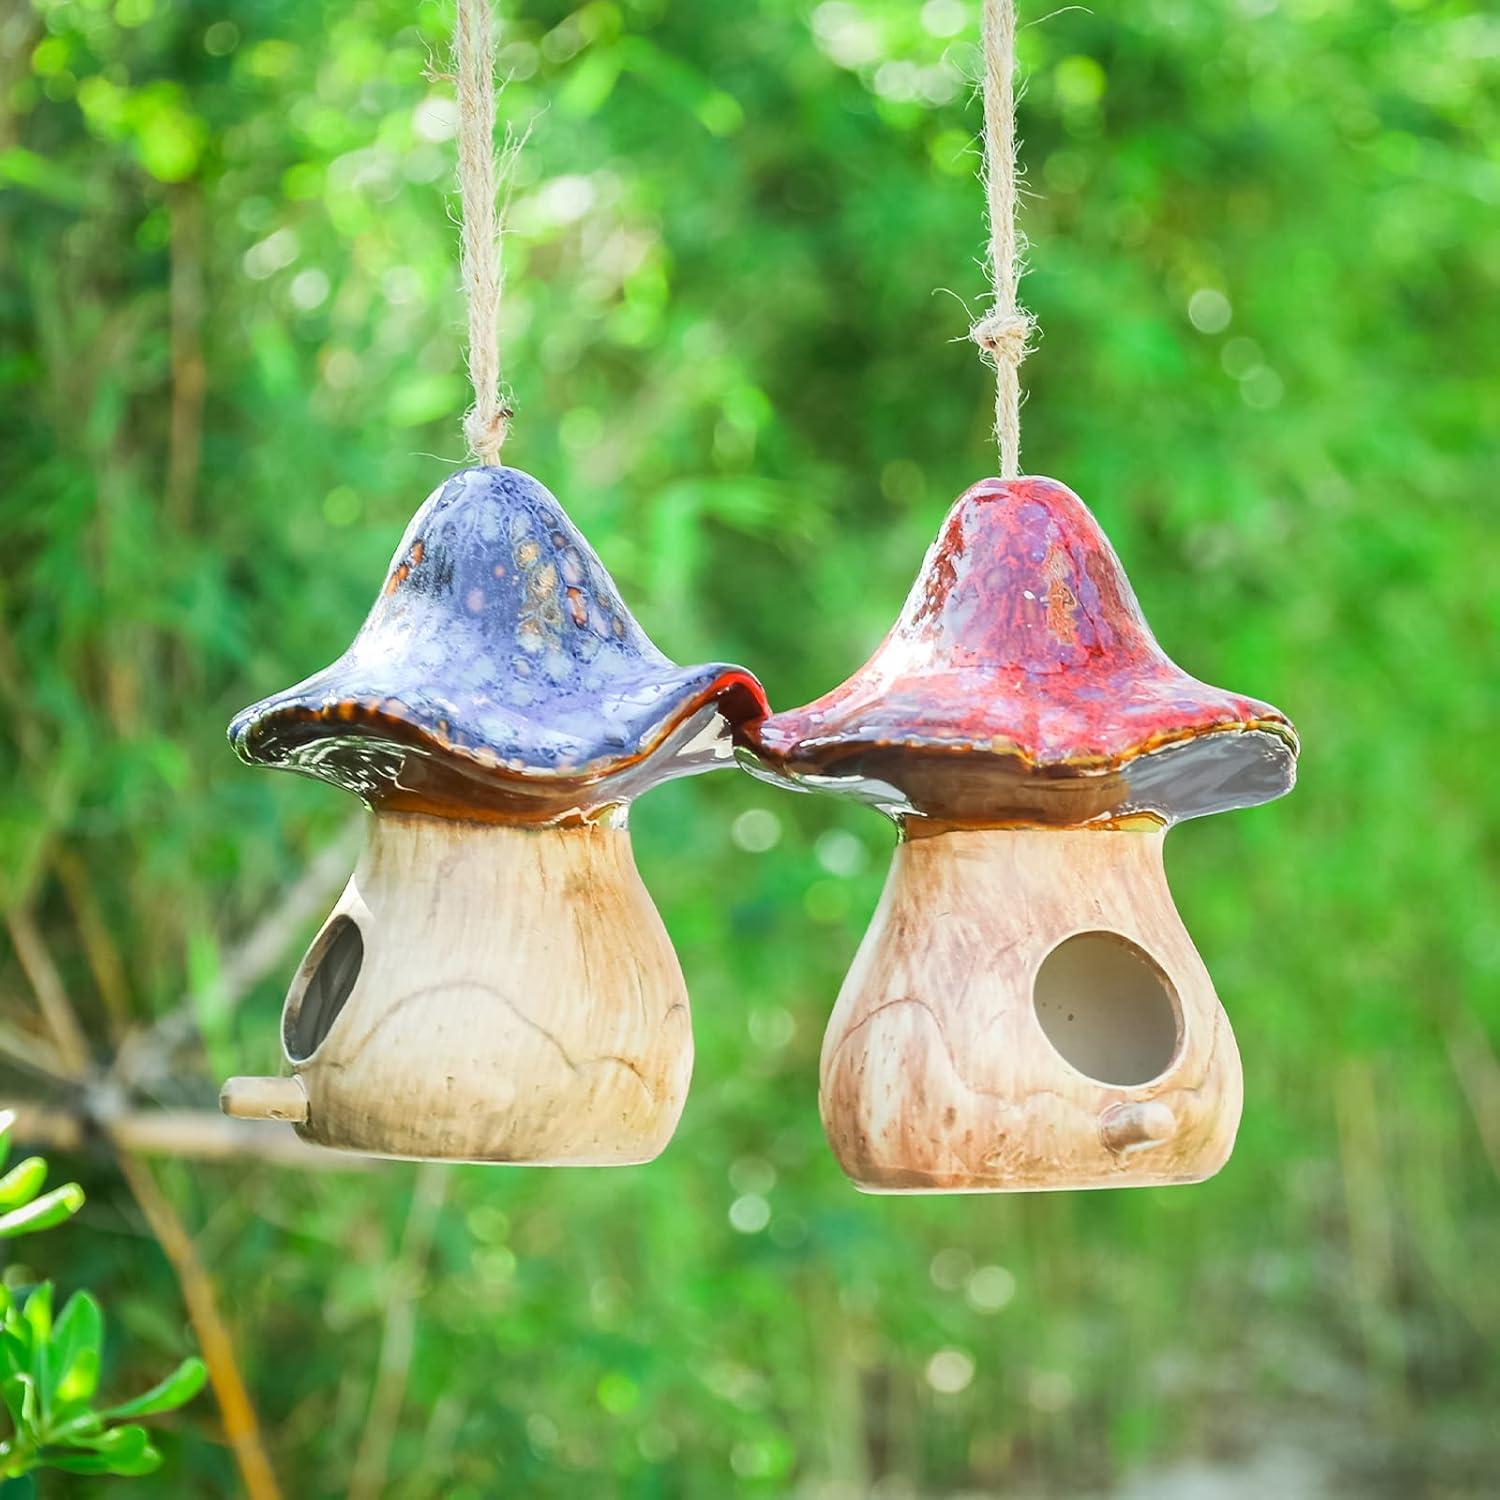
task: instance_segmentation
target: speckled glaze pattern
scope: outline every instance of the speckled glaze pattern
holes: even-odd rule
[[[450,816],[545,821],[621,804],[659,780],[710,768],[727,758],[726,726],[768,712],[763,692],[753,675],[727,663],[679,667],[656,648],[626,608],[608,572],[552,494],[535,479],[515,469],[474,467],[453,474],[420,508],[400,542],[381,592],[349,651],[315,675],[240,712],[229,727],[231,743],[244,761],[312,774],[356,793],[372,806]]]
[[[739,735],[752,770],[797,785],[860,795],[898,816],[910,813],[968,821],[1080,823],[1144,812],[1166,821],[1266,800],[1290,790],[1298,742],[1289,720],[1271,705],[1208,686],[1176,667],[1154,640],[1115,552],[1085,504],[1064,485],[1046,478],[985,479],[965,492],[952,507],[894,627],[866,665],[833,691],[805,706],[744,725]]]

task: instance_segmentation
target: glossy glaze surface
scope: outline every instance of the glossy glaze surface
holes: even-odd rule
[[[325,670],[240,712],[229,727],[230,740],[242,760],[311,774],[354,792],[372,806],[448,816],[547,821],[622,803],[659,780],[713,767],[729,758],[728,726],[767,711],[760,683],[741,668],[720,663],[680,667],[658,650],[631,615],[598,557],[544,485],[515,469],[474,467],[456,473],[425,502],[406,530],[374,606],[350,649]]]
[[[867,664],[844,683],[813,703],[745,725],[740,734],[752,769],[795,784],[858,796],[899,817],[914,813],[968,823],[1016,821],[1071,824],[1145,814],[1167,821],[1258,803],[1291,789],[1298,741],[1288,719],[1268,704],[1206,685],[1179,669],[1157,645],[1111,544],[1083,502],[1065,486],[1045,478],[974,484],[952,507],[894,627]]]

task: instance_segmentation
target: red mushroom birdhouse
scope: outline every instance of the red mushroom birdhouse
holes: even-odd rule
[[[759,684],[744,670],[721,664],[679,668],[655,648],[628,611],[599,560],[546,488],[514,468],[475,467],[453,475],[420,509],[403,537],[375,606],[350,649],[326,670],[241,712],[229,732],[241,759],[318,777],[355,793],[373,810],[366,848],[344,894],[310,948],[285,1000],[281,1040],[292,1077],[229,1080],[223,1101],[231,1115],[294,1120],[303,1136],[322,1144],[404,1157],[553,1164],[620,1164],[652,1158],[669,1139],[683,1105],[693,1059],[687,992],[665,929],[635,869],[625,818],[630,799],[659,781],[732,762],[730,723],[766,711]]]
[[[953,1191],[1137,1185],[1194,1181],[1212,1174],[1228,1158],[1241,1112],[1242,1077],[1230,1024],[1172,902],[1161,863],[1164,832],[1178,820],[1267,801],[1293,786],[1297,741],[1292,725],[1274,707],[1203,685],[1176,667],[1156,644],[1109,542],[1084,504],[1061,483],[1028,477],[977,483],[952,508],[893,629],[863,669],[817,702],[742,727],[751,768],[779,782],[855,796],[889,814],[903,830],[882,900],[838,998],[823,1045],[820,1102],[829,1140],[849,1176],[871,1191]]]

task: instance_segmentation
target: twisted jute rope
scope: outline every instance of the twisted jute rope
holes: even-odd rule
[[[1013,478],[1019,475],[1021,385],[1019,369],[1029,349],[1035,321],[1018,302],[1018,286],[1022,271],[1022,242],[1017,227],[1017,182],[1014,78],[1016,17],[1014,0],[983,0],[984,186],[987,194],[988,258],[994,294],[989,312],[971,327],[970,335],[996,371],[995,433],[1000,455],[1000,478]]]
[[[461,271],[468,311],[467,367],[476,399],[464,418],[463,431],[472,454],[484,465],[496,465],[513,414],[501,395],[498,313],[503,283],[501,252],[502,213],[497,194],[497,159],[494,137],[496,114],[493,25],[490,0],[458,0],[453,50],[458,109],[458,175],[461,205]]]

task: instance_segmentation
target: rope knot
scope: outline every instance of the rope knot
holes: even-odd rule
[[[996,363],[1018,368],[1030,351],[1030,342],[1034,324],[1032,318],[1022,310],[1002,312],[992,311],[973,325],[969,332],[969,337],[981,351]]]
[[[492,410],[483,413],[476,405],[464,417],[463,432],[471,452],[486,466],[497,466],[500,452],[507,438],[509,426],[514,414],[509,404],[500,404]]]

